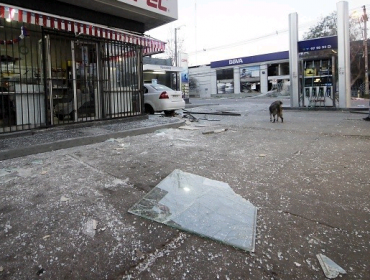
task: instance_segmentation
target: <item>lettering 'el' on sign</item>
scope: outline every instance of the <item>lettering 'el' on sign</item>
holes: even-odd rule
[[[178,0],[173,0],[169,1],[163,0],[118,0],[116,1],[121,2],[141,9],[159,14],[164,15],[171,18],[176,19],[178,18]]]

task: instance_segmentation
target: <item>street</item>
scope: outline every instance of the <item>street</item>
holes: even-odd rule
[[[370,207],[369,203],[370,123],[362,120],[365,114],[355,114],[348,111],[296,110],[284,110],[284,123],[271,123],[268,110],[272,98],[250,99],[230,99],[190,100],[192,106],[186,109],[198,120],[192,123],[181,113],[177,118],[188,121],[178,128],[162,129],[147,134],[111,139],[105,142],[0,161],[0,279],[91,279],[326,279],[316,254],[326,255],[346,271],[341,279],[370,279],[369,259],[370,249]],[[128,213],[129,209],[175,169],[228,183],[234,192],[258,207],[255,252],[247,252],[216,241],[172,228]],[[289,105],[289,99],[282,99],[284,105]],[[87,228],[94,221],[95,229]],[[149,118],[162,118],[157,114]]]

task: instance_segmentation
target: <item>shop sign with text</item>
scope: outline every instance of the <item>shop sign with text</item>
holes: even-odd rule
[[[173,18],[177,19],[177,0],[117,0],[118,2],[122,2],[142,9],[160,14]]]

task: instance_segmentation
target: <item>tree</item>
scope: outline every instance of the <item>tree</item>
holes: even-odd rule
[[[303,37],[305,40],[310,39],[331,36],[337,36],[337,12],[332,12],[331,14],[323,18],[315,25],[309,28],[309,31],[304,34]],[[359,21],[356,17],[350,17],[349,19],[350,37],[350,41],[362,40],[362,30]]]
[[[175,32],[174,28],[170,28],[168,32],[168,40],[167,38],[165,52],[161,54],[156,55],[156,57],[161,58],[171,58],[172,62],[173,67],[174,66],[176,65],[175,60]],[[184,52],[184,38],[177,31],[177,52],[179,53]]]
[[[176,57],[175,52],[175,30],[173,29],[172,28],[169,32],[170,35],[168,40],[167,41],[166,49],[165,52],[167,55],[167,56],[171,58],[174,66],[176,65],[175,58]],[[178,54],[184,51],[184,39],[177,31],[177,52]]]
[[[337,35],[337,17],[336,12],[332,12],[332,13],[324,18],[323,18],[314,26],[310,27],[308,32],[306,32],[303,36],[304,40],[312,39],[317,38]]]
[[[359,81],[361,81],[365,74],[364,65],[363,53],[362,28],[358,18],[354,17],[349,17],[350,39],[350,46],[351,80],[351,86],[352,86]],[[333,36],[337,35],[337,12],[332,12],[331,14],[323,18],[315,25],[309,28],[309,31],[304,34],[303,37],[305,40],[310,39],[329,36]]]
[[[189,90],[192,91],[196,91],[198,87],[198,80],[194,77],[190,76],[189,79]]]

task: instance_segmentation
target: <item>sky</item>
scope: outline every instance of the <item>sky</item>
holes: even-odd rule
[[[177,27],[177,40],[182,52],[188,53],[189,66],[209,64],[213,61],[223,60],[289,50],[289,14],[298,13],[299,41],[305,32],[322,18],[337,10],[338,0],[313,0],[309,1],[283,0],[275,1],[267,0],[178,0],[178,20],[146,32],[146,34],[163,41],[174,40],[174,31]],[[367,14],[370,14],[370,0],[348,0],[350,16],[355,10],[359,14],[363,13],[362,6],[366,6]]]

